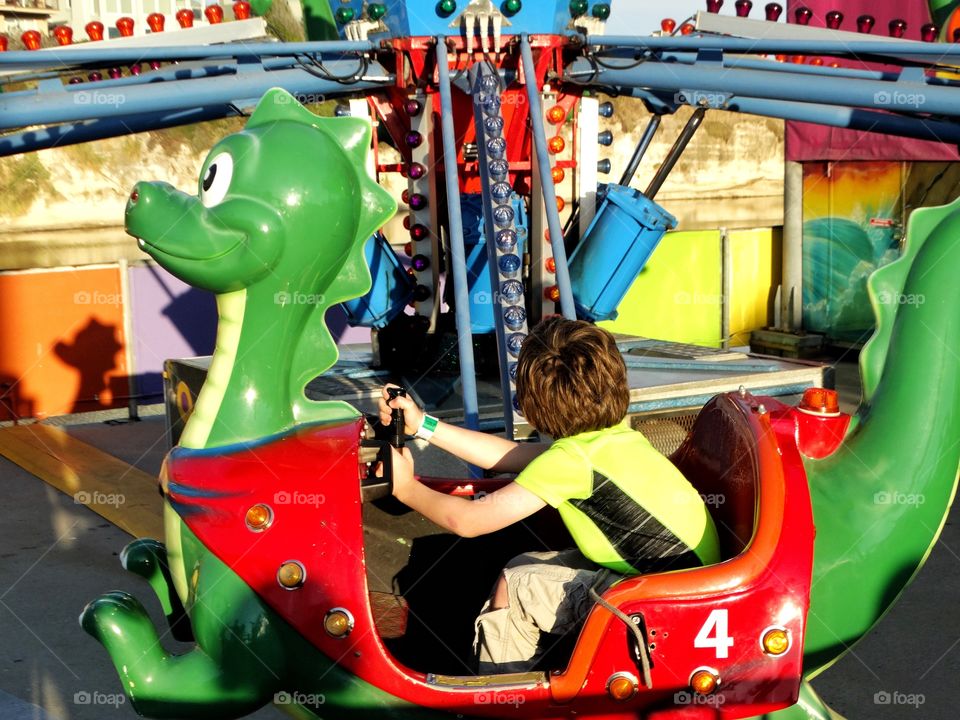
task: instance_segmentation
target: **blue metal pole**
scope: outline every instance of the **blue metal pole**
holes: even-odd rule
[[[0,67],[27,69],[33,68],[74,67],[80,65],[93,66],[110,63],[126,64],[136,62],[143,62],[145,58],[158,61],[218,58],[258,59],[262,57],[323,54],[328,53],[369,52],[375,50],[379,45],[366,41],[320,41],[291,43],[265,42],[254,43],[242,42],[215,45],[167,46],[130,46],[122,48],[98,47],[70,49],[60,48],[48,51],[12,51],[0,54]]]
[[[140,115],[115,117],[59,125],[0,136],[0,157],[55,147],[60,147],[122,135],[223,118],[237,114],[232,106],[222,105],[196,108],[168,113],[148,113]]]
[[[84,83],[78,85],[65,85],[62,89],[68,91],[95,88],[100,89],[118,87],[153,84],[161,82],[233,75],[252,70],[251,63],[241,64],[234,60],[227,58],[207,61],[190,61],[173,65],[169,64],[157,70],[147,70],[138,75],[132,75],[115,79],[97,80],[95,85]],[[256,67],[256,72],[261,69],[269,71],[295,68],[297,61],[291,57],[264,58]],[[5,99],[23,97],[34,98],[38,92],[50,92],[44,88],[30,89],[3,93]],[[18,75],[10,77],[18,83],[30,80],[47,80],[46,75]],[[52,92],[61,92],[58,84],[52,87]],[[60,77],[59,73],[52,73],[51,77]]]
[[[618,87],[635,87],[669,91],[686,90],[778,100],[789,100],[846,106],[855,106],[912,113],[960,115],[960,93],[956,87],[945,87],[903,80],[891,82],[820,77],[792,76],[788,82],[786,70],[772,70],[767,71],[736,69],[703,65],[689,66],[677,63],[646,62],[629,69],[594,68],[587,60],[579,59],[566,68],[567,77],[590,76],[592,82]]]
[[[956,44],[898,40],[869,41],[865,40],[798,40],[704,36],[658,37],[612,36],[589,35],[583,43],[587,46],[616,47],[647,49],[655,51],[668,50],[695,52],[705,49],[751,54],[788,54],[838,56],[879,55],[901,57],[910,57],[915,60],[950,63],[951,59],[960,58],[960,47]]]
[[[960,125],[921,118],[911,118],[859,109],[794,102],[790,101],[737,97],[730,100],[725,109],[754,115],[815,123],[836,127],[908,137],[937,142],[960,144]]]
[[[340,94],[384,86],[386,82],[360,82],[349,84],[318,78],[298,68],[268,72],[243,72],[233,75],[116,87],[101,86],[98,82],[63,87],[63,92],[34,91],[34,96],[28,99],[21,95],[12,98],[0,93],[0,130],[57,122],[67,122],[104,117],[189,109],[194,107],[233,103],[243,100],[260,98],[271,87],[282,87],[294,94],[310,95],[318,100],[325,96]],[[379,71],[386,73],[377,65]]]
[[[453,118],[453,106],[447,54],[446,37],[436,37],[436,54],[438,70],[438,82],[441,105],[441,123],[451,263],[453,279],[461,379],[466,428],[477,429],[479,425],[479,412],[469,304],[469,294],[460,200],[456,139]]]
[[[569,319],[576,319],[576,314],[562,229],[557,208],[555,187],[551,181],[551,169],[548,154],[547,141],[543,123],[543,115],[537,78],[533,57],[528,35],[524,33],[521,37],[521,55],[530,110],[530,118],[544,204],[550,235],[550,240],[555,262],[557,284],[560,294],[561,315]]]
[[[838,78],[849,78],[894,81],[899,79],[899,72],[885,72],[843,67],[818,66],[806,64],[786,64],[770,59],[739,55],[732,55],[723,57],[723,66],[729,68],[761,70],[779,70],[798,75],[814,75]],[[690,65],[696,64],[698,58],[695,53],[683,53],[665,52],[658,54],[658,58],[666,62],[678,62]],[[629,59],[629,63],[633,64],[633,60]],[[629,58],[620,58],[625,60]]]

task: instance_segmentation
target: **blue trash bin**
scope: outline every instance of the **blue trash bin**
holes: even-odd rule
[[[595,321],[614,319],[617,315],[616,309],[654,250],[665,232],[676,226],[676,219],[655,202],[647,198],[638,190],[614,184],[608,184],[605,198],[581,241],[569,259],[571,284],[577,312],[580,318]]]
[[[382,328],[402,311],[412,297],[414,283],[384,236],[378,232],[369,238],[364,248],[365,256],[372,278],[371,290],[364,296],[342,303],[350,325],[362,327]]]

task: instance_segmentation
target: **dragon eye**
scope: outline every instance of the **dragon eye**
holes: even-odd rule
[[[217,155],[208,166],[201,182],[200,200],[205,207],[212,207],[220,203],[224,198],[229,188],[233,172],[233,158],[229,153],[224,152]]]

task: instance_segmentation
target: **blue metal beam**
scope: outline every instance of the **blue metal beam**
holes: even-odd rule
[[[0,157],[56,147],[60,147],[122,135],[166,128],[186,124],[224,118],[236,114],[236,109],[230,106],[215,106],[191,108],[186,110],[107,118],[33,129],[0,137]]]
[[[127,64],[149,60],[163,61],[218,58],[254,59],[283,56],[325,54],[340,54],[352,52],[371,52],[379,46],[369,41],[321,41],[290,43],[277,42],[241,43],[229,43],[214,45],[135,47],[111,48],[108,43],[98,48],[94,43],[81,49],[40,51],[11,51],[0,54],[0,70],[22,69],[65,68],[81,66],[104,66],[112,64]]]
[[[147,69],[139,75],[131,75],[115,79],[102,79],[92,86],[85,81],[81,88],[71,84],[63,88],[68,91],[95,88],[99,89],[150,84],[207,77],[217,77],[225,75],[233,75],[243,72],[265,70],[270,71],[297,67],[297,59],[292,57],[264,58],[260,63],[237,62],[231,59],[214,59],[207,61],[189,61],[174,65],[168,64],[157,70]],[[47,80],[61,77],[60,73],[34,75],[15,75],[5,79],[18,83],[34,80]],[[34,98],[37,92],[50,92],[45,88],[37,88],[3,93],[3,97],[7,99],[19,97]],[[53,87],[53,91],[60,92],[60,87]]]
[[[723,56],[722,63],[724,67],[759,70],[770,70],[785,69],[792,74],[799,75],[816,75],[837,78],[841,77],[874,80],[895,81],[899,80],[899,71],[878,71],[844,67],[818,66],[814,65],[793,63],[785,64],[779,61],[767,58],[728,54]],[[697,62],[699,56],[695,53],[662,52],[656,56],[661,60],[667,62],[680,62],[691,65]]]
[[[938,121],[922,118],[911,118],[854,108],[818,105],[787,101],[737,97],[729,101],[724,109],[760,116],[815,123],[828,126],[858,130],[960,145],[960,124]]]
[[[789,100],[847,107],[852,106],[910,113],[960,115],[960,93],[956,87],[946,87],[901,79],[895,82],[791,75],[785,64],[766,70],[737,69],[707,64],[690,65],[652,61],[621,69],[593,66],[587,59],[579,59],[566,68],[566,76],[572,80],[589,76],[590,82],[617,87],[645,88],[671,92],[684,90],[777,100]]]
[[[540,181],[554,259],[562,315],[569,319],[577,319],[571,284],[562,228],[557,207],[555,187],[551,179],[551,168],[548,155],[547,142],[543,121],[543,114],[539,88],[536,81],[536,72],[528,36],[524,33],[521,37],[521,55],[530,110],[530,120],[533,132],[533,141],[539,172]]]
[[[461,211],[457,156],[457,139],[454,128],[452,95],[449,72],[446,37],[436,37],[436,55],[438,71],[438,82],[441,105],[441,123],[451,266],[453,279],[461,380],[466,428],[473,429],[479,428],[479,411],[471,325],[468,283]]]
[[[798,40],[704,36],[676,36],[662,37],[608,36],[588,35],[584,41],[582,36],[575,36],[587,46],[636,48],[655,51],[668,50],[694,52],[704,49],[746,54],[776,54],[841,56],[889,56],[895,58],[908,58],[921,62],[955,64],[960,57],[960,45],[953,43],[929,43],[917,41],[892,40],[856,41]]]
[[[63,91],[31,90],[32,96],[0,94],[0,129],[5,129],[116,116],[184,110],[200,106],[227,105],[242,100],[261,97],[271,87],[281,87],[296,95],[306,95],[317,101],[330,96],[377,88],[391,84],[393,80],[379,64],[371,64],[371,71],[385,78],[381,81],[363,81],[350,84],[319,78],[301,69],[290,69],[271,71],[253,70],[232,75],[126,86],[112,86],[105,83],[89,83],[62,86]],[[355,64],[351,61],[330,61],[327,65],[331,72],[343,72]]]

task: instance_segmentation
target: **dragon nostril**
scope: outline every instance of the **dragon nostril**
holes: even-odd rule
[[[137,202],[139,197],[139,193],[137,189],[135,188],[134,188],[130,196],[130,200],[133,204]]]

